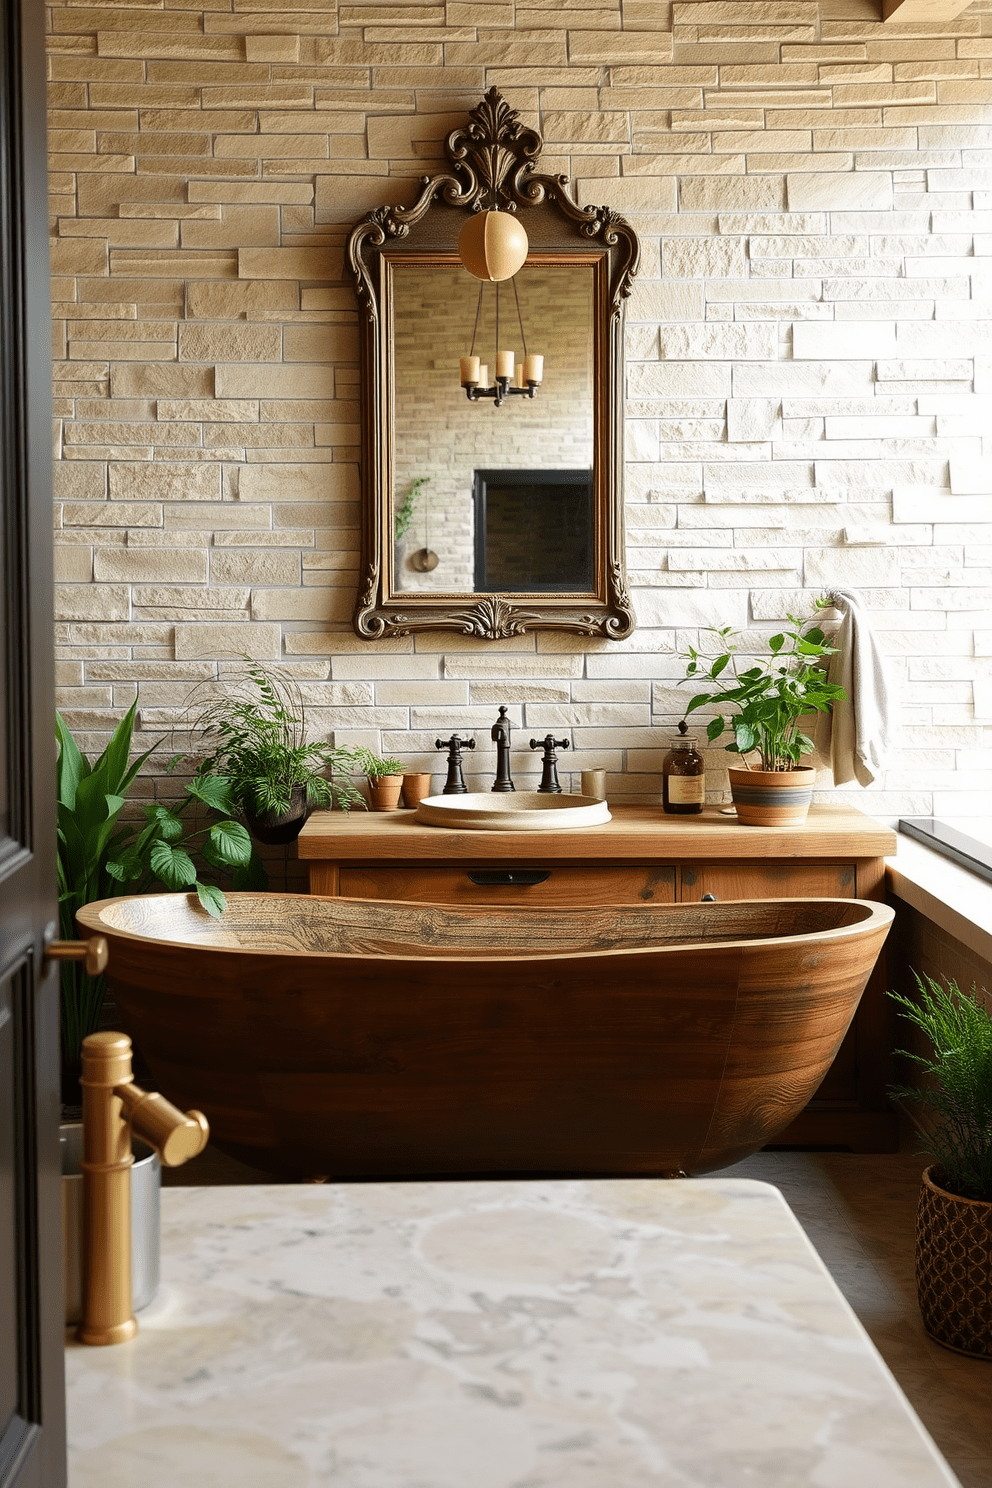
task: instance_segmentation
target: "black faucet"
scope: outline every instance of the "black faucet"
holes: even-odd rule
[[[447,749],[449,752],[447,778],[442,794],[463,794],[468,793],[463,777],[461,752],[463,748],[475,750],[475,738],[463,740],[456,732],[447,740],[437,739],[435,746],[437,750]]]
[[[513,792],[515,787],[510,774],[511,733],[511,724],[506,716],[508,711],[506,705],[500,705],[498,718],[491,731],[491,737],[497,746],[497,769],[495,782],[491,788],[492,792]]]
[[[568,739],[556,740],[550,732],[543,740],[530,739],[530,749],[544,748],[542,778],[537,790],[541,793],[562,793],[562,788],[558,780],[556,748],[569,749]]]

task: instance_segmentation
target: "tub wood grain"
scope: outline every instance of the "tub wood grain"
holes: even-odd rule
[[[292,1175],[346,1177],[513,1173],[647,1174],[708,1171],[736,1160],[773,1139],[806,1104],[837,1052],[893,916],[885,906],[841,899],[674,905],[478,908],[285,895],[231,894],[221,923],[204,914],[193,896],[169,895],[106,901],[80,911],[80,928],[108,936],[110,990],[163,1093],[178,1104],[204,1109],[217,1144],[255,1164]]]

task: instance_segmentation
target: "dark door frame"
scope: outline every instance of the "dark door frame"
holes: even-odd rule
[[[45,931],[56,923],[53,727],[53,638],[50,309],[48,276],[44,8],[39,0],[0,0],[0,587],[0,683],[4,691],[7,823],[0,821],[0,988],[5,998],[8,1088],[0,1093],[0,1184],[8,1261],[2,1318],[6,1358],[15,1358],[14,1415],[0,1423],[0,1488],[62,1488],[66,1480],[60,1176],[58,1129],[60,1115],[58,977],[43,968]]]

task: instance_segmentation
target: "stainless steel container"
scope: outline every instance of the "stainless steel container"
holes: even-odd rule
[[[139,1140],[133,1140],[134,1165],[131,1170],[132,1254],[132,1303],[135,1313],[147,1306],[158,1291],[160,1268],[160,1161],[155,1151]],[[63,1229],[63,1276],[66,1324],[75,1323],[82,1319],[82,1179],[80,1165],[82,1154],[82,1124],[60,1125]]]

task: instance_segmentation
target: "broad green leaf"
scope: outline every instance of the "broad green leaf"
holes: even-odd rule
[[[196,885],[196,890],[199,901],[203,908],[214,917],[219,919],[223,913],[226,906],[226,900],[222,891],[215,886],[205,884],[197,880]]]
[[[127,773],[137,702],[137,695],[127,712],[120,721],[105,749],[94,766],[94,771],[105,771],[112,791],[119,789]]]
[[[735,742],[738,750],[741,754],[750,752],[756,746],[756,732],[747,724],[740,720],[736,720],[734,727]]]
[[[769,638],[768,645],[772,653],[777,654],[784,646],[786,637],[782,634],[777,634]]]
[[[707,705],[711,700],[710,694],[701,694],[693,698],[689,703],[685,711],[686,716],[693,711],[700,707]]]
[[[719,716],[711,720],[707,726],[707,738],[709,742],[713,742],[724,732],[725,722],[723,717]]]
[[[235,822],[229,820],[213,824],[208,837],[215,850],[228,865],[246,866],[251,858],[252,846],[250,834],[243,826]]]
[[[176,842],[182,837],[184,828],[181,820],[171,812],[168,812],[158,818],[159,831],[163,840],[170,843]]]
[[[229,815],[233,812],[235,806],[231,796],[230,783],[226,777],[209,774],[195,777],[187,786],[188,794],[214,809]]]
[[[714,680],[724,671],[730,660],[730,653],[725,653],[716,659],[711,669],[711,675]]]
[[[76,791],[79,780],[89,773],[88,765],[78,748],[71,732],[66,725],[60,714],[56,711],[56,737],[59,747],[57,766],[57,785],[59,801],[70,809],[74,808]]]
[[[180,890],[194,884],[197,879],[196,869],[189,855],[181,849],[175,849],[165,842],[157,839],[152,845],[149,854],[149,860],[152,871],[167,888],[174,890]]]

